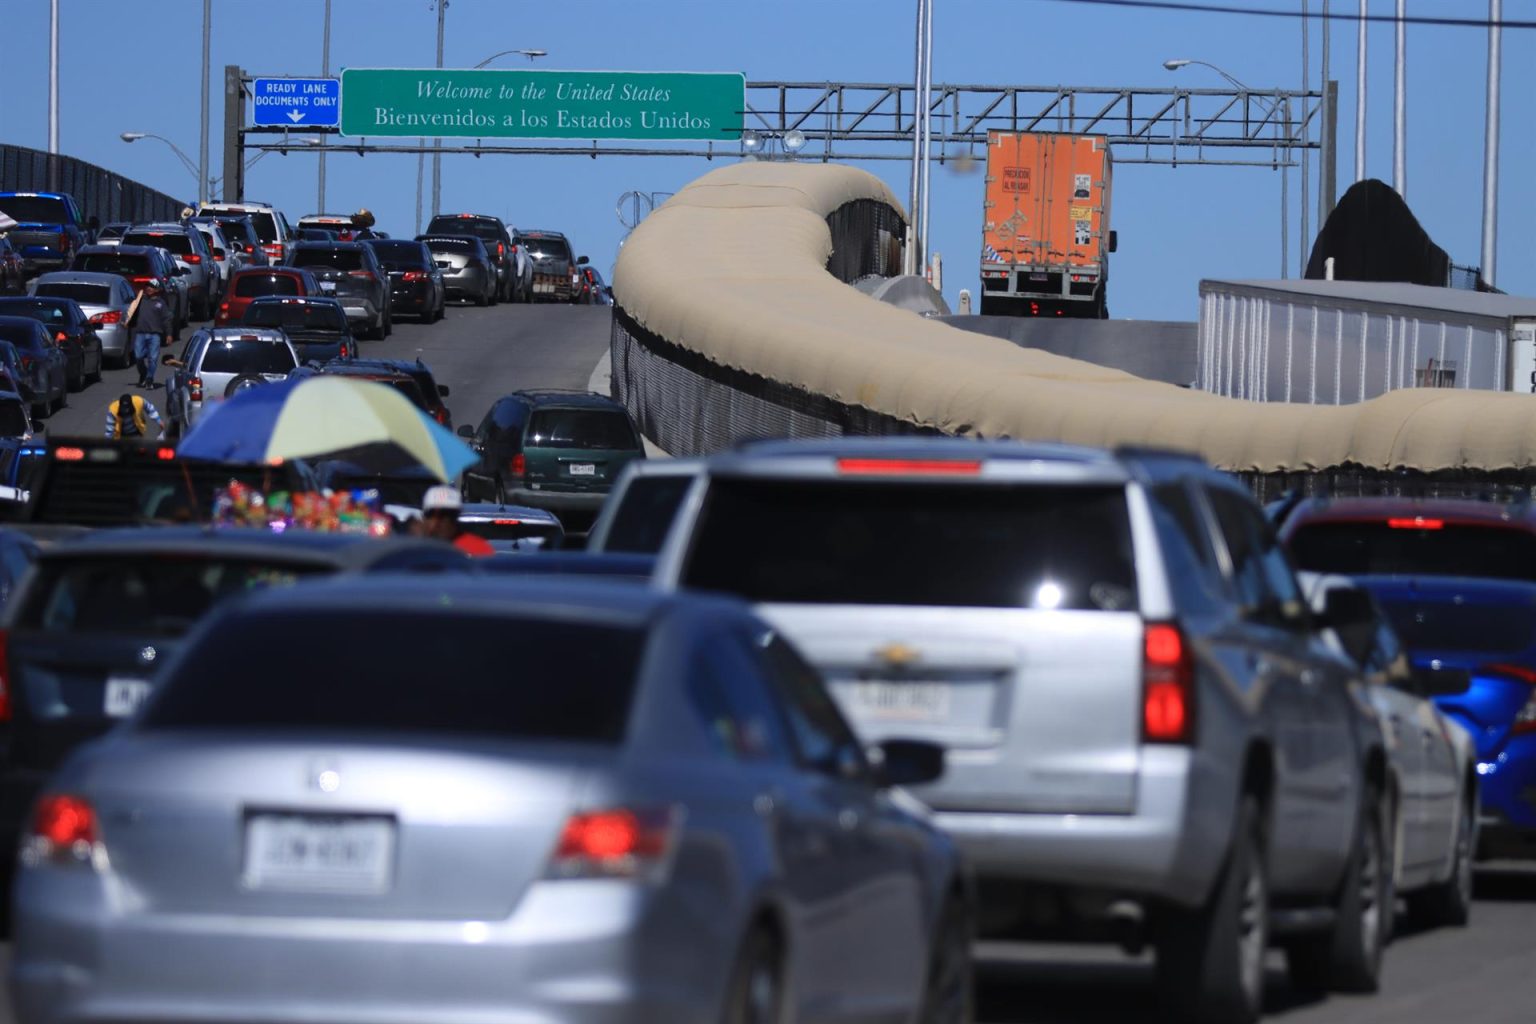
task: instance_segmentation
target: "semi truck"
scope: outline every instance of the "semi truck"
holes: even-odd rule
[[[985,185],[980,314],[993,315],[1107,318],[1108,255],[1117,249],[1117,236],[1109,227],[1112,161],[1107,138],[1093,135],[989,131]]]

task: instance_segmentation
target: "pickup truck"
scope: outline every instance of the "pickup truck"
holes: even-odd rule
[[[48,271],[68,269],[76,252],[84,245],[91,244],[100,225],[98,217],[83,218],[73,196],[59,193],[0,192],[0,210],[17,223],[17,227],[9,231],[8,238],[22,257],[24,277],[30,278]]]

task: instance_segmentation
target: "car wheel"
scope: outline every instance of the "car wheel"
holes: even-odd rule
[[[489,290],[483,290],[475,299],[475,304],[479,307],[487,307],[490,303],[490,295]]]
[[[99,344],[96,351],[96,366],[95,370],[88,378],[87,383],[94,384],[100,383],[103,377],[105,358],[104,353]]]
[[[1391,929],[1393,908],[1390,858],[1386,856],[1387,845],[1383,803],[1375,787],[1368,787],[1360,814],[1354,848],[1337,901],[1335,921],[1330,928],[1287,945],[1287,968],[1294,987],[1307,992],[1335,991],[1365,993],[1377,991],[1383,949]]]
[[[780,1024],[785,1016],[782,959],[777,941],[766,929],[758,928],[747,936],[734,966],[727,991],[726,1006],[722,1018],[723,1024]]]
[[[971,1024],[974,1018],[973,968],[971,954],[972,929],[970,920],[962,906],[951,902],[944,910],[929,962],[928,975],[920,1024]]]
[[[1469,796],[1463,800],[1459,816],[1451,874],[1445,881],[1409,896],[1407,901],[1410,915],[1416,922],[1426,927],[1464,927],[1469,923],[1473,896],[1476,822],[1475,798]]]
[[[85,385],[84,358],[82,353],[80,368],[78,372],[71,374],[66,371],[65,389],[69,392],[77,392],[82,391]]]
[[[1262,1005],[1268,934],[1269,891],[1265,834],[1258,800],[1246,795],[1240,806],[1226,863],[1206,906],[1194,911],[1171,910],[1163,922],[1157,950],[1158,982],[1176,1020],[1209,1024],[1250,1024],[1258,1019]]]

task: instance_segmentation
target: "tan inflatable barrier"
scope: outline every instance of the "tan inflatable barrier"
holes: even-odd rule
[[[1180,388],[945,326],[868,298],[825,272],[831,244],[826,217],[844,203],[871,199],[902,207],[881,181],[864,171],[837,165],[758,162],[732,165],[710,172],[675,195],[637,227],[621,251],[614,282],[616,306],[649,332],[710,362],[919,426],[951,434],[1057,441],[1096,446],[1140,444],[1194,452],[1227,471],[1266,473],[1317,471],[1353,464],[1379,470],[1504,470],[1536,467],[1536,396],[1440,389],[1403,389],[1357,405],[1321,406],[1247,402]]]

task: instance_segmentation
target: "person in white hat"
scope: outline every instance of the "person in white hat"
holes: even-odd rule
[[[451,543],[468,555],[478,557],[491,556],[496,552],[485,539],[463,530],[459,522],[459,513],[463,507],[459,489],[449,485],[436,485],[426,490],[422,505],[422,535]]]

